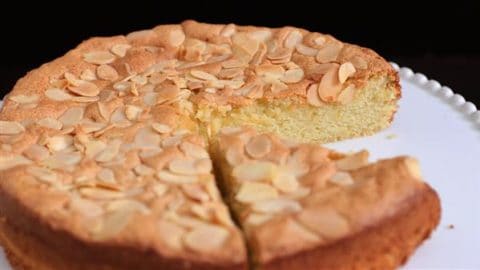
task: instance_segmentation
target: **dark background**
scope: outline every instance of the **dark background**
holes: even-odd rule
[[[261,25],[274,27],[291,25],[331,34],[342,40],[371,48],[389,60],[423,73],[462,94],[468,99],[480,106],[480,89],[479,85],[480,73],[480,14],[479,1],[437,1],[430,3],[407,1],[385,1],[372,3],[345,1],[300,0],[256,1],[163,1],[159,0],[150,2],[132,1],[111,1],[94,1],[59,1],[55,4],[42,1],[35,3],[24,1],[12,2],[1,9],[0,24],[0,96],[6,94],[13,86],[16,80],[24,75],[27,71],[61,55],[88,37],[122,34],[141,29],[150,28],[158,24],[169,23],[176,23],[189,18],[212,23],[228,23]]]

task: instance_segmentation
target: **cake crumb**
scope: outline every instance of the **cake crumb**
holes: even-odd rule
[[[386,139],[392,140],[390,139],[394,139],[398,136],[395,134],[390,134],[386,136]]]
[[[446,226],[448,227],[446,228],[450,229],[454,229],[456,227],[452,224],[450,224]]]

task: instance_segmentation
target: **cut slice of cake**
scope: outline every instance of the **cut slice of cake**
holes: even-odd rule
[[[245,233],[255,269],[393,269],[402,264],[422,241],[427,238],[439,222],[440,206],[437,194],[426,184],[422,182],[417,161],[409,157],[399,157],[368,164],[368,152],[364,151],[349,155],[340,154],[314,144],[298,144],[285,141],[271,134],[259,133],[250,128],[237,129],[224,129],[213,147],[217,169],[223,177],[222,183],[233,212]]]

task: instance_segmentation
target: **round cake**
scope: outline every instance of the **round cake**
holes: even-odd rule
[[[416,161],[406,156],[367,165],[366,152],[344,155],[313,144],[372,134],[388,126],[393,119],[400,93],[398,75],[386,61],[371,50],[341,42],[330,36],[292,27],[274,29],[262,27],[206,24],[186,20],[180,25],[164,25],[122,36],[89,39],[63,56],[28,73],[5,98],[0,114],[0,240],[14,269],[86,269],[90,270],[127,269],[358,269],[370,268],[391,269],[401,265],[438,224],[440,212],[438,196],[421,179]]]

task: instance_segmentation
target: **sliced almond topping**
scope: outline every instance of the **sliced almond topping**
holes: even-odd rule
[[[1,121],[0,119],[0,134],[3,135],[12,135],[19,134],[25,131],[25,128],[20,123],[13,121]]]
[[[24,154],[26,157],[35,161],[41,161],[45,159],[49,156],[49,152],[46,147],[36,144],[34,144],[25,150]]]
[[[53,184],[57,182],[57,177],[56,173],[46,168],[38,167],[35,166],[31,166],[27,168],[27,173],[28,173],[33,176],[39,180],[48,184]]]
[[[337,239],[346,235],[350,231],[350,227],[347,220],[343,217],[336,211],[334,209],[322,207],[323,208],[309,209],[305,209],[299,214],[298,219],[300,223],[301,223],[309,229],[329,239]]]
[[[210,200],[210,196],[208,194],[200,185],[192,184],[188,184],[186,185],[182,185],[181,187],[185,194],[192,199],[195,200],[202,202],[206,202]]]
[[[322,36],[319,36],[314,39],[314,43],[319,46],[323,46],[326,41],[326,38]]]
[[[368,164],[369,152],[365,150],[363,150],[352,155],[348,155],[345,157],[335,162],[338,169],[346,171],[353,170],[366,166]]]
[[[247,65],[245,63],[236,59],[229,59],[231,60],[227,60],[223,62],[222,63],[222,67],[227,69],[234,68],[243,68]]]
[[[270,152],[272,148],[272,144],[270,139],[267,135],[263,134],[262,135],[258,135],[250,139],[250,140],[245,147],[246,152],[252,157],[255,158],[260,158],[266,155]]]
[[[159,123],[152,123],[152,128],[156,131],[161,134],[167,134],[172,132],[173,130],[173,128],[165,124]]]
[[[120,57],[124,57],[126,54],[129,48],[131,48],[131,45],[127,44],[116,44],[112,46],[111,51],[111,52]]]
[[[144,214],[149,214],[151,211],[146,205],[138,201],[130,199],[120,199],[122,200],[118,200],[110,202],[106,205],[106,210],[114,212],[115,211],[123,211],[138,212]]]
[[[142,108],[132,105],[126,105],[125,112],[125,114],[128,120],[134,121],[137,120],[142,111]]]
[[[276,189],[269,184],[253,182],[243,182],[235,196],[236,200],[243,203],[252,203],[260,201],[269,200],[274,199],[278,197],[278,193]]]
[[[303,70],[299,68],[297,68],[293,69],[287,70],[281,79],[283,82],[288,83],[296,83],[300,81],[304,78],[304,72]]]
[[[270,162],[265,162],[262,161],[258,162],[254,162],[244,163],[239,165],[234,168],[232,172],[232,176],[240,181],[254,181],[267,180],[272,179],[275,175],[277,168],[275,164]]]
[[[318,84],[311,84],[307,90],[307,103],[313,106],[318,107],[319,107],[326,104],[320,99],[318,92]]]
[[[68,205],[69,209],[73,210],[72,211],[80,213],[84,216],[91,217],[96,217],[100,216],[105,213],[104,212],[103,208],[97,203],[94,202],[90,200],[79,198],[81,197],[75,197],[70,200],[70,201]]]
[[[115,176],[112,170],[111,170],[107,168],[102,168],[97,174],[97,178],[101,181],[106,183],[115,184],[116,182]]]
[[[336,65],[331,68],[322,78],[321,82],[319,84],[318,89],[318,93],[321,100],[327,102],[331,102],[336,101],[338,95],[342,89],[342,85],[339,81],[338,76],[338,66]]]
[[[342,48],[341,44],[337,43],[330,43],[332,44],[328,44],[324,47],[319,50],[315,58],[317,62],[321,63],[325,63],[332,62],[336,60]]]
[[[114,81],[118,79],[118,73],[114,68],[109,65],[103,64],[105,65],[102,65],[98,66],[96,72],[97,72],[97,76],[101,79],[109,81]]]
[[[110,161],[116,157],[119,152],[122,141],[120,140],[114,140],[107,145],[96,157],[95,160],[99,162],[106,162]]]
[[[348,85],[347,87],[342,90],[337,99],[340,104],[349,104],[354,99],[356,91],[356,89],[354,85]]]
[[[194,183],[198,181],[198,177],[194,175],[182,175],[174,174],[164,170],[160,171],[155,175],[160,179],[160,180],[168,183],[177,184],[189,184]]]
[[[69,100],[73,97],[72,96],[63,90],[56,88],[50,88],[52,89],[47,89],[45,92],[46,97],[47,97],[52,100],[57,101],[64,101]]]
[[[274,186],[278,189],[283,192],[288,193],[295,191],[299,186],[299,184],[294,174],[286,170],[283,170],[279,172],[277,176],[272,179],[272,182]]]
[[[80,78],[81,80],[90,81],[92,81],[97,79],[95,73],[89,69],[86,69],[81,73]]]
[[[120,233],[130,222],[133,212],[129,210],[125,210],[121,211],[115,211],[110,213],[104,217],[100,226],[94,228],[93,232],[95,237],[101,240],[110,238]]]
[[[185,33],[180,29],[176,29],[169,32],[169,41],[170,45],[174,47],[178,47],[184,42],[185,38]]]
[[[186,234],[184,240],[187,247],[194,251],[202,253],[206,253],[218,250],[222,247],[229,237],[230,234],[228,230],[220,226],[212,225],[204,225],[206,226],[201,226],[194,229],[190,232]]]
[[[356,67],[354,68],[361,69],[366,69],[368,68],[368,64],[366,60],[360,56],[353,56],[351,60],[350,58],[350,62]]]
[[[48,138],[47,142],[47,146],[52,152],[56,151],[60,151],[65,149],[71,145],[73,144],[73,139],[71,136],[67,135],[63,135],[59,136],[55,136]]]
[[[346,186],[354,184],[354,180],[353,179],[349,173],[345,172],[338,171],[329,179],[332,183],[343,186]]]
[[[31,95],[23,95],[9,96],[9,99],[18,103],[22,104],[35,103],[39,100],[39,96],[35,94]]]
[[[115,55],[107,51],[95,51],[87,53],[83,54],[84,60],[85,62],[99,65],[112,63],[115,59]]]
[[[250,213],[244,222],[249,225],[253,226],[257,226],[262,224],[268,221],[273,218],[273,215],[271,214],[267,214],[261,213],[263,214],[257,213]]]
[[[88,187],[84,187],[79,189],[79,193],[83,196],[87,198],[98,200],[107,200],[120,199],[125,197],[125,194],[121,192],[115,190],[100,188]]]
[[[342,64],[341,64],[339,68],[338,76],[340,83],[343,83],[356,72],[354,65],[350,62],[346,62]]]
[[[215,81],[218,79],[215,76],[209,73],[199,70],[191,70],[190,73],[195,78],[207,81]]]
[[[30,164],[33,162],[21,155],[10,155],[8,156],[0,155],[0,171],[9,169],[20,165]]]
[[[173,159],[169,164],[169,170],[174,173],[184,175],[194,175],[198,174],[197,171],[195,164],[195,160],[181,159]]]
[[[405,165],[406,165],[408,170],[411,175],[412,176],[418,180],[422,180],[422,176],[419,163],[416,159],[411,157],[407,157],[404,161]]]
[[[298,30],[294,30],[289,33],[284,42],[284,45],[285,47],[290,49],[295,48],[295,46],[301,42],[303,38],[303,35]]]
[[[278,199],[264,200],[255,202],[252,206],[252,209],[257,212],[264,213],[286,213],[298,212],[302,210],[302,206],[296,201],[291,199],[283,198],[276,198]]]
[[[153,192],[159,197],[161,197],[167,192],[169,188],[168,185],[160,183],[156,183],[152,188]]]
[[[78,86],[68,87],[68,89],[72,92],[81,96],[85,96],[90,97],[96,96],[99,94],[100,90],[94,83],[86,81],[82,81]]]
[[[180,144],[180,149],[188,156],[197,159],[209,158],[208,152],[202,147],[198,145],[185,141]]]
[[[65,169],[65,166],[69,166],[78,164],[82,159],[82,154],[78,152],[57,152],[50,156],[46,159],[42,161],[42,164],[50,168],[55,169]]]
[[[107,144],[102,141],[101,141],[92,140],[85,143],[85,153],[86,157],[91,158],[95,157],[98,154],[104,150],[107,146]]]
[[[298,43],[295,48],[301,54],[307,56],[314,57],[317,55],[318,51],[317,49],[309,47],[301,43]]]
[[[162,219],[158,222],[157,228],[158,228],[159,235],[162,235],[162,241],[170,248],[174,250],[180,250],[183,248],[183,244],[182,240],[186,232],[186,230],[180,226],[175,223]]]
[[[236,148],[231,147],[226,150],[225,157],[227,161],[230,165],[235,166],[239,165],[247,161],[247,159],[243,151],[240,151]]]

